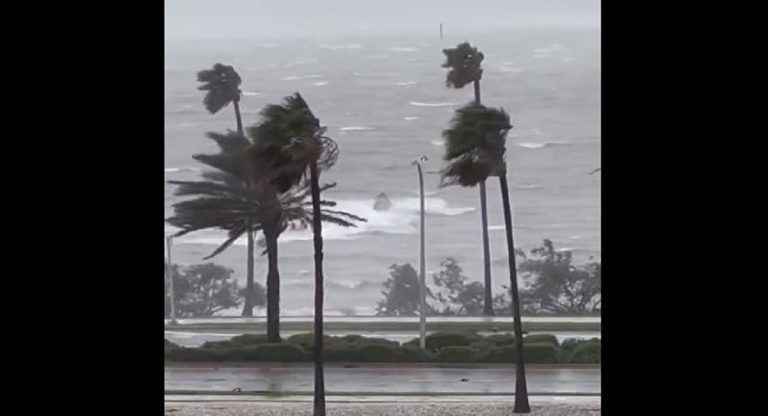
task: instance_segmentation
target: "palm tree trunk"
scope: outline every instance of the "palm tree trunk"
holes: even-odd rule
[[[479,80],[474,80],[473,82],[474,90],[475,104],[477,105],[481,105],[481,101],[480,84]]]
[[[479,185],[480,192],[481,212],[482,233],[483,247],[484,275],[484,305],[483,316],[494,316],[492,290],[491,267],[489,241],[487,211],[486,186],[486,181],[482,180]]]
[[[518,287],[517,282],[515,251],[513,236],[513,227],[506,174],[505,168],[499,175],[504,214],[508,253],[510,280],[510,284],[514,322],[514,327],[516,358],[516,375],[515,394],[514,413],[530,413],[530,408],[527,390],[523,349],[523,338]]]
[[[313,416],[326,416],[323,358],[323,306],[324,288],[323,265],[323,245],[321,221],[320,193],[318,168],[316,163],[311,163],[310,168],[310,174],[313,216],[312,215],[314,250],[315,272],[315,299],[314,330],[314,363],[315,369],[314,392],[314,409]]]
[[[233,100],[233,105],[235,113],[237,126],[237,130],[240,135],[244,135],[244,133],[241,115],[239,105],[239,98],[237,98]]]
[[[278,235],[277,230],[270,227],[269,229],[265,229],[265,236],[267,248],[268,264],[268,270],[266,286],[267,314],[267,341],[271,343],[277,343],[281,341],[280,334],[280,285],[278,265]]]
[[[242,316],[245,317],[253,317],[254,265],[254,239],[250,220],[246,220],[247,248],[247,263],[246,294]],[[244,135],[241,115],[239,105],[239,98],[234,98],[233,103],[236,118],[237,130],[240,135]],[[251,171],[248,167],[246,174],[246,182],[248,191],[248,199],[250,204],[252,195],[252,182],[250,178]]]
[[[243,310],[241,315],[244,317],[253,317],[253,312],[254,274],[254,242],[253,233],[251,230],[251,225],[249,220],[246,220],[247,250],[247,268],[246,289],[246,293]]]

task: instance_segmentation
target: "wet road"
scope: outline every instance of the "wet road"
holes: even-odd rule
[[[453,366],[449,367],[419,366],[398,367],[386,365],[362,365],[356,368],[326,367],[325,372],[327,394],[347,395],[414,394],[505,395],[514,392],[514,366],[461,367]],[[313,389],[313,369],[311,365],[282,365],[278,367],[266,364],[256,365],[231,366],[214,368],[212,364],[179,363],[165,367],[165,390],[168,395],[196,392],[226,393],[238,388],[245,394],[291,393],[296,394],[310,393]],[[527,368],[528,389],[531,394],[590,395],[599,394],[601,390],[601,374],[599,366],[560,366],[532,365]]]

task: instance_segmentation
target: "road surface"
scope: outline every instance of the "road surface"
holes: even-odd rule
[[[418,365],[401,366],[364,364],[354,368],[345,368],[341,366],[325,366],[326,391],[330,395],[349,396],[414,395],[463,395],[467,396],[488,395],[509,396],[514,390],[515,370],[513,365],[434,366]],[[240,389],[240,395],[266,395],[278,393],[302,396],[313,392],[313,368],[310,363],[294,364],[282,364],[252,363],[219,365],[208,363],[168,363],[165,368],[165,394],[174,396],[192,394],[231,395],[234,389]],[[528,365],[527,370],[528,389],[531,395],[564,396],[595,396],[601,393],[601,374],[599,366]]]

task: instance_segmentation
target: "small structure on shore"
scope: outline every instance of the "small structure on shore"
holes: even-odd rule
[[[388,210],[392,207],[392,203],[386,194],[382,192],[375,198],[374,207],[373,207],[375,211],[384,211]]]

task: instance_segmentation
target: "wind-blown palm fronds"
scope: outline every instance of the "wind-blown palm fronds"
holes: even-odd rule
[[[458,45],[454,48],[449,48],[442,50],[446,57],[446,61],[441,65],[445,68],[450,68],[446,76],[446,84],[448,87],[461,88],[468,84],[481,79],[483,70],[480,66],[485,56],[469,43],[465,42]]]
[[[470,104],[457,110],[451,122],[451,126],[443,132],[446,152],[444,158],[449,163],[441,172],[441,186],[447,186],[457,184],[464,186],[474,186],[491,176],[499,174],[504,167],[505,139],[506,134],[511,127],[508,114],[502,110]]]
[[[240,90],[241,78],[232,66],[224,65],[220,63],[216,63],[212,69],[202,70],[197,73],[197,80],[203,84],[198,87],[199,90],[207,92],[203,102],[207,110],[211,113],[216,113],[233,101],[238,101],[240,96]]]

